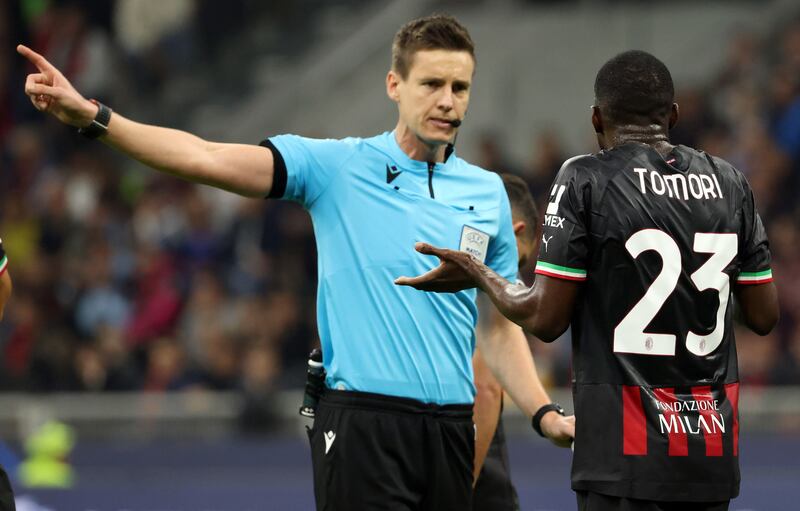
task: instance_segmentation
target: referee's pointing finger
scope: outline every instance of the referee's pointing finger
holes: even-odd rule
[[[53,73],[57,70],[43,56],[24,45],[20,44],[17,47],[17,52],[23,56],[36,66],[39,71],[43,73]]]

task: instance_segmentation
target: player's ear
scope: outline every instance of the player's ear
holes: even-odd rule
[[[598,106],[594,105],[590,108],[592,108],[592,113],[591,120],[596,134],[602,134],[604,130],[603,129],[603,122],[602,115]]]
[[[527,224],[523,221],[517,221],[512,224],[515,236],[520,236],[525,230],[527,226]]]
[[[679,108],[677,103],[673,103],[672,106],[669,119],[669,129],[671,129],[677,124],[679,117]]]
[[[395,70],[390,69],[387,74],[386,81],[386,91],[389,98],[395,102],[399,102],[399,94],[398,87],[401,80],[399,76]]]

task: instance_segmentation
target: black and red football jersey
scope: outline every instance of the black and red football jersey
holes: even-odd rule
[[[732,321],[731,289],[733,284],[757,284],[772,281],[768,241],[745,176],[723,160],[684,146],[677,146],[666,159],[647,144],[627,143],[613,149],[567,160],[555,180],[547,207],[536,273],[584,282],[572,320],[574,396],[577,423],[572,475],[572,488],[639,499],[706,501],[726,500],[738,495],[738,373]]]

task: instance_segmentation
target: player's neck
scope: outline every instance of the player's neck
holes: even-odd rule
[[[608,134],[607,140],[609,141],[608,148],[614,147],[631,142],[639,143],[648,145],[652,147],[664,157],[671,152],[674,147],[670,142],[668,131],[664,128],[666,127],[656,124],[646,126],[628,125],[618,127]]]
[[[424,141],[406,126],[399,122],[395,130],[395,136],[397,143],[401,150],[413,160],[425,162],[443,162],[446,148],[446,145],[438,144],[431,144]]]

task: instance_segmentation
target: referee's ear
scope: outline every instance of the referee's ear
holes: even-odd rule
[[[393,101],[397,103],[399,102],[399,95],[398,86],[401,80],[400,75],[392,69],[390,69],[387,74],[386,79],[386,88],[387,96]]]

